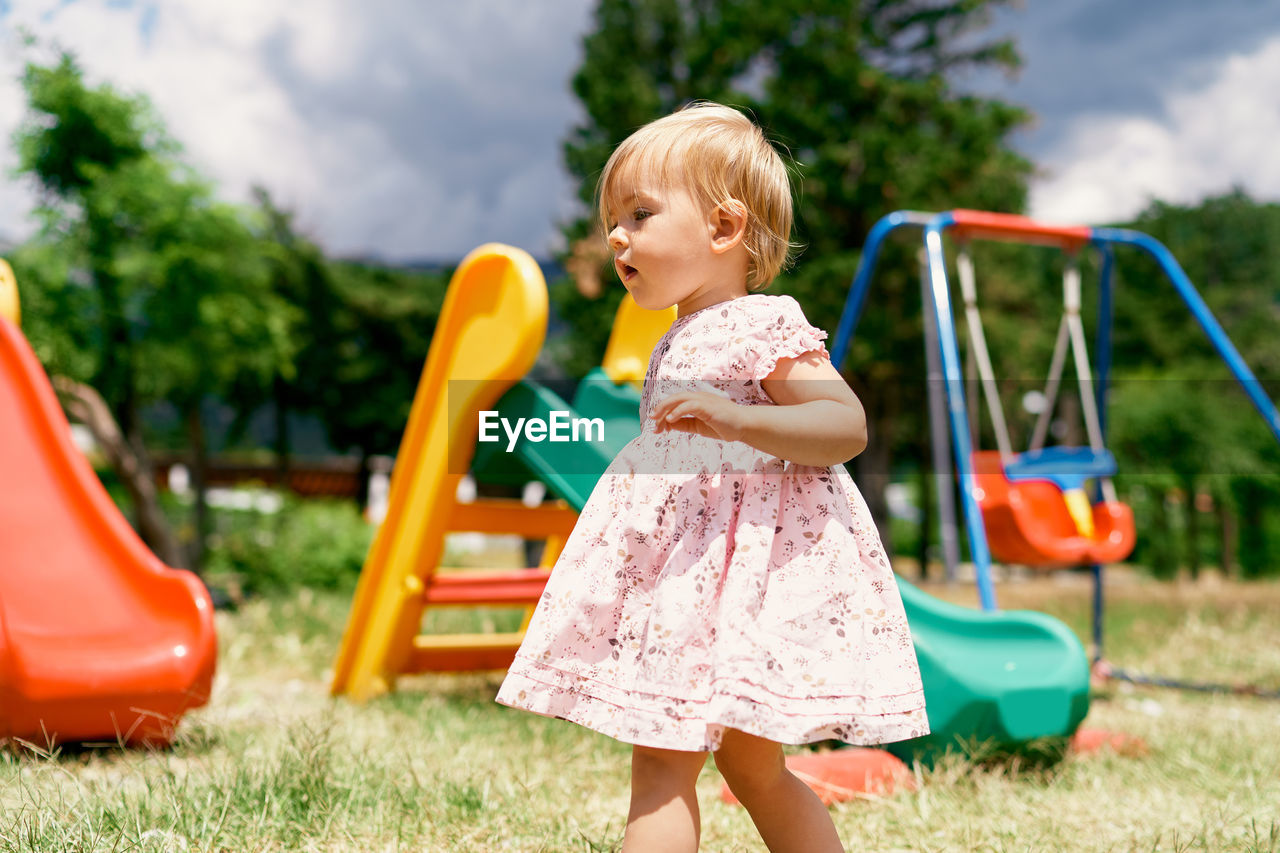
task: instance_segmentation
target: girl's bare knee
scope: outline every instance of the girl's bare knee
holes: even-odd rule
[[[650,787],[655,785],[670,786],[693,785],[706,759],[705,753],[679,751],[639,746],[634,746],[632,754],[632,779],[633,787],[638,786]]]
[[[732,791],[743,802],[748,801],[753,794],[771,791],[787,772],[782,749],[778,744],[752,736],[733,732],[726,734],[721,749],[714,753],[717,767]]]

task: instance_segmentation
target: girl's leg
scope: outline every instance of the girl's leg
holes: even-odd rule
[[[786,768],[780,744],[735,730],[726,730],[720,749],[714,753],[717,766],[734,794],[747,810],[771,853],[845,853],[827,809],[813,792]]]
[[[708,754],[704,752],[690,752],[633,746],[631,801],[622,853],[648,853],[654,851],[677,853],[694,853],[698,848],[700,836],[700,815],[694,785]]]

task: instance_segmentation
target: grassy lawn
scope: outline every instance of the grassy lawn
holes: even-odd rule
[[[46,753],[20,746],[0,751],[0,850],[38,851],[609,851],[619,846],[627,804],[628,749],[579,727],[503,708],[492,702],[499,674],[403,678],[398,693],[361,706],[327,696],[327,678],[349,602],[345,596],[303,592],[288,598],[252,601],[236,613],[219,613],[221,656],[212,704],[184,720],[174,748],[153,753],[106,748]],[[1021,766],[1015,761],[979,766],[959,760],[920,770],[918,791],[834,806],[832,812],[850,850],[1268,850],[1280,848],[1280,701],[1112,684],[1098,691],[1086,726],[1123,732],[1145,740],[1146,753],[1073,755],[1050,768]],[[1123,667],[1174,677],[1280,687],[1280,585],[1162,585],[1130,579],[1109,590],[1107,656]],[[1051,578],[1000,586],[1001,605],[1053,612],[1087,638],[1089,585]],[[710,765],[700,781],[705,851],[763,850],[744,811],[719,801],[720,779]],[[965,604],[975,600],[971,589],[936,587],[928,591]],[[500,626],[511,617],[489,615]]]

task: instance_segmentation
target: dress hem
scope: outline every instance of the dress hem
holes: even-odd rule
[[[632,745],[688,751],[713,751],[718,748],[725,729],[733,729],[781,743],[794,745],[832,740],[863,746],[895,742],[929,734],[922,691],[894,698],[913,700],[904,708],[883,713],[841,710],[835,700],[822,703],[829,707],[817,713],[784,713],[752,698],[725,691],[699,702],[678,701],[683,706],[694,705],[700,713],[683,715],[673,707],[660,709],[624,704],[584,691],[582,677],[545,681],[524,672],[509,672],[497,697],[499,704],[549,717],[566,720]]]

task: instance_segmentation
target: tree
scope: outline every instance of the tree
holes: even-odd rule
[[[999,0],[705,0],[598,0],[594,29],[584,39],[584,60],[572,84],[586,112],[586,122],[573,130],[565,148],[568,169],[581,181],[580,198],[590,203],[595,179],[612,149],[635,128],[694,99],[717,100],[749,109],[770,136],[790,148],[798,170],[796,235],[805,247],[775,290],[795,294],[814,323],[833,332],[868,229],[878,217],[896,208],[945,209],[962,206],[1011,211],[1022,209],[1030,165],[1007,146],[1006,137],[1027,118],[1021,110],[998,101],[956,93],[949,75],[963,67],[1015,68],[1018,59],[1010,42],[981,40],[973,35]],[[859,330],[856,376],[849,376],[867,405],[874,442],[857,462],[873,510],[884,531],[885,511],[882,495],[894,449],[917,454],[925,431],[920,403],[924,375],[916,265],[909,252],[890,251],[871,306]],[[552,292],[559,312],[573,328],[572,371],[599,361],[621,289],[610,288],[594,303],[563,284]],[[587,215],[564,229],[571,246],[592,238],[592,219]]]
[[[1200,493],[1211,495],[1218,510],[1218,550],[1224,570],[1236,559],[1244,575],[1276,574],[1280,564],[1268,535],[1280,508],[1280,482],[1272,473],[1280,462],[1280,448],[1157,265],[1142,253],[1117,253],[1116,330],[1117,391],[1115,401],[1121,467],[1163,475],[1181,491],[1187,541],[1182,562],[1194,573],[1198,567],[1200,516],[1195,498]],[[1239,189],[1189,206],[1155,201],[1131,225],[1161,240],[1175,256],[1274,401],[1280,396],[1280,356],[1274,344],[1280,324],[1280,205],[1256,203]]]
[[[393,454],[398,448],[452,272],[399,270],[349,261],[331,265],[334,294],[341,308],[333,320],[333,341],[319,343],[329,348],[324,355],[334,364],[319,398],[331,442],[338,448],[354,448],[360,451],[362,470],[371,454]]]
[[[179,160],[180,149],[143,99],[120,94],[108,85],[89,87],[73,58],[65,54],[55,66],[27,65],[23,78],[30,116],[17,135],[20,172],[34,177],[44,197],[43,228],[29,256],[43,260],[32,278],[49,293],[33,306],[75,303],[82,311],[75,316],[34,323],[31,336],[38,348],[67,356],[60,367],[74,371],[69,378],[100,391],[135,462],[120,471],[134,497],[142,535],[168,563],[182,563],[142,482],[152,476],[139,413],[147,402],[168,401],[177,407],[186,424],[197,489],[197,537],[192,559],[199,565],[204,543],[204,434],[199,405],[206,396],[223,394],[246,375],[267,376],[290,369],[297,313],[271,292],[265,254],[243,211],[214,200],[212,188]]]
[[[252,414],[265,406],[271,406],[274,422],[274,446],[278,483],[288,483],[293,444],[290,428],[291,414],[315,412],[327,378],[333,373],[333,321],[337,308],[329,262],[316,244],[296,233],[292,213],[277,206],[266,188],[257,186],[254,193],[262,223],[263,250],[268,262],[270,284],[273,295],[298,311],[307,320],[294,328],[294,336],[297,352],[292,364],[265,376],[261,374],[242,374],[231,390],[237,417],[230,430],[233,436],[242,435]]]
[[[1245,359],[1261,377],[1280,377],[1280,351],[1273,345],[1280,322],[1280,205],[1258,203],[1238,189],[1189,206],[1155,201],[1130,224],[1166,244],[1225,328]],[[1127,253],[1117,256],[1117,310],[1130,321],[1118,329],[1115,342],[1118,360],[1138,364],[1193,364],[1201,374],[1215,371],[1221,362],[1183,302],[1175,296],[1165,276],[1144,253]]]
[[[28,66],[23,79],[32,116],[16,136],[21,171],[36,177],[47,202],[38,212],[44,222],[41,238],[15,255],[15,264],[27,286],[27,336],[51,370],[64,372],[68,380],[104,389],[109,399],[107,415],[93,400],[97,393],[82,395],[84,411],[98,413],[88,424],[113,460],[132,498],[140,534],[166,563],[184,564],[175,539],[149,488],[153,473],[138,433],[133,354],[118,278],[102,253],[109,219],[85,206],[77,221],[64,214],[91,187],[95,177],[145,156],[151,120],[144,103],[120,95],[106,87],[95,92],[84,87],[80,70],[68,55],[55,67]],[[76,386],[63,382],[65,393]]]
[[[308,321],[297,330],[295,368],[289,375],[278,374],[264,385],[250,380],[237,390],[240,411],[247,413],[270,401],[277,421],[275,446],[278,466],[286,470],[290,445],[288,413],[316,415],[324,425],[331,445],[343,451],[355,450],[360,457],[361,483],[366,483],[368,460],[372,455],[396,453],[449,281],[450,270],[428,271],[401,270],[363,262],[330,260],[317,245],[295,231],[292,214],[277,207],[265,190],[255,192],[266,231],[272,286],[277,297],[300,310]]]

